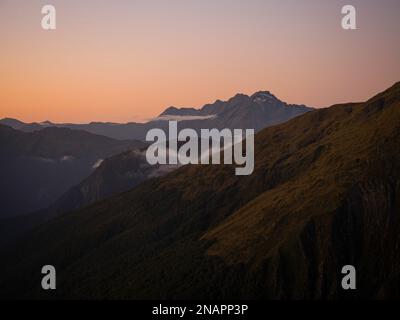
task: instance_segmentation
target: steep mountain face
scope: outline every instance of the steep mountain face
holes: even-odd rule
[[[400,83],[364,103],[340,105],[307,113],[286,123],[265,129],[255,136],[255,170],[251,176],[235,176],[233,166],[185,166],[163,177],[147,181],[130,191],[54,219],[2,251],[0,270],[0,297],[71,298],[278,298],[374,298],[399,296],[400,263]],[[56,265],[58,281],[56,293],[40,290],[41,267],[46,264]],[[355,265],[357,272],[357,291],[341,290],[341,267],[348,264]]]
[[[144,143],[137,141],[121,141],[101,136],[91,134],[87,132],[55,127],[47,128],[30,133],[19,131],[0,124],[0,173],[1,177],[0,186],[1,199],[0,204],[0,218],[37,210],[48,206],[69,188],[78,183],[93,171],[93,166],[98,160],[126,150],[143,147]]]
[[[14,119],[2,119],[0,122],[6,124],[23,131],[31,132],[46,127],[63,127],[72,129],[83,130],[117,139],[135,139],[144,141],[148,131],[153,128],[160,128],[167,131],[168,125],[167,120],[175,120],[180,121],[180,128],[192,128],[197,130],[210,128],[251,129],[258,131],[266,127],[284,122],[297,116],[310,111],[314,109],[301,105],[290,105],[281,101],[269,92],[265,91],[256,93],[251,96],[239,94],[226,101],[217,100],[215,103],[205,105],[202,109],[169,107],[157,118],[152,121],[145,123],[129,123],[125,124],[93,122],[88,124],[55,124],[48,121],[41,123],[26,124]]]

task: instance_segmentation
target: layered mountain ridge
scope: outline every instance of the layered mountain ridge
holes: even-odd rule
[[[211,128],[223,129],[224,128],[241,128],[254,129],[258,131],[268,126],[284,122],[290,119],[313,109],[302,105],[290,105],[281,101],[267,91],[262,91],[249,96],[242,94],[238,94],[226,101],[218,100],[211,104],[207,104],[200,109],[190,108],[183,108],[169,107],[158,117],[146,123],[128,123],[124,124],[104,122],[94,122],[87,124],[71,124],[73,123],[56,124],[49,121],[28,124],[14,119],[7,118],[0,120],[0,124],[8,125],[18,130],[30,132],[39,130],[48,127],[63,127],[73,129],[84,130],[96,134],[107,136],[116,139],[135,139],[144,141],[147,132],[153,128],[159,128],[167,130],[168,126],[166,120],[175,120],[179,121],[182,128],[191,128],[197,130]]]
[[[397,284],[400,279],[400,137],[400,82],[391,88],[364,103],[339,105],[305,114],[283,124],[264,129],[255,136],[255,170],[251,176],[235,176],[233,166],[185,166],[160,178],[149,180],[132,190],[59,217],[33,231],[0,253],[1,260],[7,262],[0,266],[0,297],[63,298],[173,298],[178,299],[199,298],[218,299],[237,298],[310,299],[399,297]],[[45,264],[54,264],[57,269],[58,283],[56,294],[40,290],[40,267]],[[357,272],[357,291],[346,291],[341,288],[341,268],[348,264],[355,265]]]
[[[0,182],[0,191],[2,195],[0,203],[0,218],[26,213],[47,207],[69,188],[76,184],[92,172],[94,166],[97,161],[122,152],[128,150],[144,147],[144,142],[127,140],[123,141],[92,134],[85,131],[73,130],[66,128],[49,127],[33,132],[23,132],[4,125],[0,125],[0,173],[2,178]]]

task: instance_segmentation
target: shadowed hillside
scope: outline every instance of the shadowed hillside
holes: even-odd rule
[[[255,171],[249,176],[235,177],[233,166],[185,166],[163,177],[148,181],[130,191],[57,218],[36,229],[0,254],[0,297],[117,298],[315,298],[374,298],[399,296],[400,262],[400,82],[393,87],[364,103],[340,105],[310,112],[284,124],[265,129],[256,135]],[[46,264],[53,264],[57,269],[58,282],[56,292],[47,293],[40,289],[40,268]],[[341,269],[344,264],[353,264],[357,270],[357,291],[345,292],[340,287]]]
[[[178,165],[149,165],[146,159],[144,150],[132,150],[111,157],[104,160],[98,168],[89,176],[76,186],[73,187],[58,199],[49,209],[60,212],[67,212],[87,205],[106,198],[118,193],[131,189],[135,186],[148,179],[164,175],[178,167]]]
[[[23,214],[47,207],[72,186],[78,183],[92,172],[97,161],[124,151],[146,146],[143,142],[131,140],[121,141],[102,136],[92,134],[85,131],[74,130],[63,128],[47,128],[30,133],[23,132],[0,124],[0,191],[1,195],[0,202],[0,218]]]

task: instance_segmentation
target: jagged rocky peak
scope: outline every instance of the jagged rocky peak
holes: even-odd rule
[[[248,95],[241,93],[239,93],[237,94],[228,100],[228,102],[236,102],[248,100],[250,97]]]
[[[271,100],[276,101],[280,101],[277,97],[270,92],[268,91],[261,91],[254,93],[251,97],[251,99],[255,102],[266,102]]]

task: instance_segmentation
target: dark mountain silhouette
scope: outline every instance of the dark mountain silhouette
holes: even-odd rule
[[[207,128],[252,128],[257,131],[271,125],[279,124],[313,109],[302,105],[289,105],[283,102],[267,91],[258,92],[250,96],[239,94],[225,102],[218,100],[215,103],[206,105],[202,109],[184,108],[179,109],[174,107],[170,107],[162,113],[158,119],[167,118],[169,119],[179,115],[184,120],[186,116],[203,117],[207,120],[191,120],[191,126],[200,128],[205,122]]]
[[[283,124],[265,129],[256,135],[255,148],[256,154],[254,174],[247,176],[235,176],[233,166],[185,166],[163,177],[150,180],[129,191],[57,218],[36,229],[0,253],[0,297],[71,298],[259,298],[378,298],[399,296],[400,260],[400,82],[391,88],[364,103],[345,104],[310,112]],[[56,292],[46,292],[41,289],[41,266],[52,263],[57,269],[58,282]],[[340,286],[342,265],[353,264],[357,270],[357,291],[343,291]]]
[[[204,109],[186,108],[177,108],[172,106],[168,108],[165,111],[160,114],[160,116],[168,116],[172,115],[177,116],[195,116],[204,115],[202,111]]]
[[[69,188],[78,183],[93,171],[93,167],[97,161],[126,150],[143,147],[144,143],[137,141],[120,141],[82,131],[52,127],[29,133],[15,130],[8,126],[0,125],[0,173],[1,177],[0,184],[0,191],[2,195],[0,203],[0,218],[25,213],[47,207]]]
[[[11,118],[4,118],[0,120],[0,124],[3,125],[8,126],[14,129],[26,132],[31,132],[40,130],[46,127],[42,124],[36,123],[25,123],[19,120]]]
[[[26,126],[26,123],[23,122],[16,119],[10,118],[4,118],[0,120],[0,124],[14,128],[19,130],[25,126]]]
[[[251,96],[239,94],[225,102],[218,99],[215,103],[205,105],[202,109],[168,107],[158,118],[146,123],[126,123],[126,124],[94,122],[87,124],[74,124],[70,123],[56,124],[47,121],[40,123],[36,123],[26,124],[18,120],[8,118],[0,120],[1,123],[11,126],[19,130],[31,132],[45,127],[54,126],[87,131],[92,133],[106,136],[117,139],[135,139],[144,141],[147,132],[153,128],[159,128],[167,130],[168,124],[166,120],[176,119],[180,121],[180,126],[183,128],[203,129],[212,128],[232,128],[254,129],[258,131],[268,126],[278,124],[309,111],[313,109],[302,105],[292,105],[284,103],[267,91],[255,93]]]

